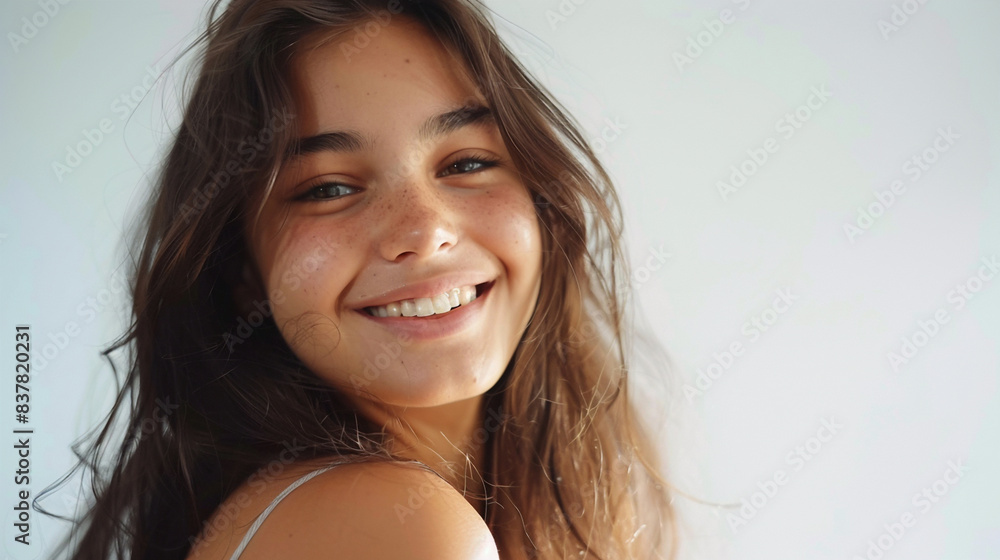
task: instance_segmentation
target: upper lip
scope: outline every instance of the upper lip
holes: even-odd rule
[[[356,309],[362,309],[367,307],[382,306],[386,304],[403,300],[422,298],[432,298],[438,295],[446,293],[450,289],[469,285],[473,286],[492,281],[495,277],[479,271],[462,271],[439,276],[418,282],[408,283],[402,287],[387,291],[381,292],[376,296],[356,302],[352,307]]]

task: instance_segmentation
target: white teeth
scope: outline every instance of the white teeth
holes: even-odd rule
[[[419,317],[423,317],[431,315],[435,313],[435,312],[431,298],[418,298],[414,300],[416,308],[416,315]]]
[[[464,305],[476,299],[477,295],[475,287],[468,287],[461,290],[458,296],[459,302],[460,305]]]
[[[450,310],[452,307],[449,298],[447,294],[441,294],[434,297],[432,301],[433,305],[433,309],[435,313],[443,313]]]
[[[401,315],[405,317],[413,317],[417,315],[416,308],[413,300],[404,300],[400,302],[401,311]]]
[[[384,306],[369,307],[365,309],[370,315],[378,317],[424,317],[436,314],[443,314],[458,306],[467,304],[476,299],[476,286],[465,286],[460,288],[454,288],[445,293],[437,295],[431,298],[419,298],[390,303]]]

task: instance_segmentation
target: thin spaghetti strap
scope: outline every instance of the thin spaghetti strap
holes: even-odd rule
[[[281,500],[301,485],[322,473],[327,471],[338,465],[333,464],[311,472],[303,476],[291,484],[280,493],[255,520],[243,538],[231,557],[230,560],[237,560],[243,552],[251,539],[267,517]]]

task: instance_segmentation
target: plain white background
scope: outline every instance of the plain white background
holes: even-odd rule
[[[829,2],[762,0],[494,0],[498,28],[520,58],[578,119],[619,185],[628,218],[628,240],[642,312],[672,358],[671,398],[660,403],[660,435],[674,483],[709,506],[681,497],[683,558],[829,558],[982,559],[1000,557],[1000,409],[997,388],[1000,341],[1000,278],[982,263],[1000,256],[1000,5],[991,0],[860,0]],[[0,464],[3,551],[11,558],[43,558],[65,526],[33,512],[29,547],[14,542],[14,409],[14,325],[31,324],[36,361],[31,383],[31,489],[33,498],[74,464],[69,446],[107,412],[115,384],[99,352],[125,328],[122,240],[130,215],[143,201],[176,114],[180,71],[163,76],[146,94],[147,73],[159,74],[203,25],[201,1],[71,1],[49,19],[36,2],[3,2],[0,23],[7,40],[0,49],[2,190],[0,204],[0,368],[5,372],[0,410],[7,434]],[[42,501],[49,511],[72,511],[77,482]],[[48,20],[15,48],[10,33],[23,33],[24,19]],[[96,145],[78,161],[67,153],[82,142]]]

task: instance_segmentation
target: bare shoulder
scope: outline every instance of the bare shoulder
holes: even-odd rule
[[[276,506],[252,538],[241,556],[241,560],[254,560],[279,557],[300,558],[306,560],[334,558],[341,559],[386,559],[393,558],[498,560],[498,553],[494,539],[485,523],[469,502],[449,484],[433,473],[416,465],[401,463],[364,463],[339,465],[312,478],[290,493]],[[231,544],[226,552],[231,555],[236,546]],[[238,536],[246,533],[244,526]]]

